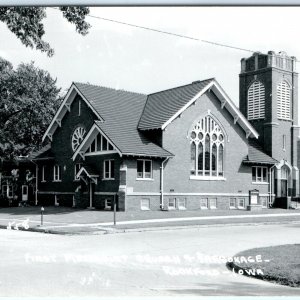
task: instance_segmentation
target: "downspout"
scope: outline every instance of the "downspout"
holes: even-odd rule
[[[276,167],[275,166],[274,164],[269,170],[270,174],[269,172],[270,176],[269,174],[269,204],[271,204],[272,198],[272,180],[273,182],[272,173],[272,168]]]
[[[168,161],[169,157],[166,158],[166,159],[162,161],[161,165],[160,169],[161,167],[161,183],[160,190],[161,196],[160,205],[160,209],[163,210],[164,204],[164,191],[163,193],[164,187],[163,189],[164,185],[164,164]]]
[[[36,184],[35,199],[35,205],[37,205],[38,201],[37,197],[38,189],[38,164],[33,161],[34,160],[30,160],[34,165],[35,163],[36,169],[36,177],[35,175],[36,179]]]

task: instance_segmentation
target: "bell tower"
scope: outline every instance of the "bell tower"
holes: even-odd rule
[[[298,152],[298,142],[300,134],[298,122],[298,73],[296,73],[296,58],[292,56],[288,56],[284,51],[277,54],[270,50],[266,55],[256,51],[251,57],[241,59],[240,88],[240,109],[247,119],[259,133],[259,141],[265,152],[280,162],[275,169],[275,192],[277,197],[283,196],[295,196],[299,194],[299,177],[298,170],[300,162]],[[283,175],[288,181],[286,191],[282,190],[284,188],[276,181],[281,181]],[[282,166],[284,171],[281,172]]]

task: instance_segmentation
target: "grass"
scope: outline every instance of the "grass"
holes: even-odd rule
[[[300,287],[300,244],[289,244],[287,245],[283,245],[264,248],[257,248],[246,250],[235,255],[235,259],[232,263],[228,263],[228,267],[243,275],[249,276],[253,276],[260,279],[273,282],[279,284],[294,287]],[[249,270],[262,270],[254,273],[249,275]]]

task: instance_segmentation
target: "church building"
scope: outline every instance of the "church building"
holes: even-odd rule
[[[250,57],[241,60],[239,109],[214,78],[194,82],[148,95],[81,83],[73,83],[56,114],[44,135],[45,147],[30,158],[36,163],[37,185],[36,203],[44,205],[61,205],[111,210],[115,202],[118,210],[128,211],[151,210],[252,209],[268,208],[299,196],[299,169],[298,83],[298,75],[295,71],[296,59],[283,53],[268,52],[268,54],[255,53]]]

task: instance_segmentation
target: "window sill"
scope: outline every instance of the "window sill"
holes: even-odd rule
[[[216,207],[210,207],[210,209],[215,210],[218,208]]]
[[[62,180],[53,180],[53,182],[62,182]]]
[[[235,210],[238,208],[230,206],[230,209]]]
[[[110,181],[115,180],[115,178],[103,178],[102,181]]]
[[[184,207],[179,207],[178,210],[186,210],[186,208]]]
[[[154,181],[154,179],[152,178],[136,178],[137,181]]]
[[[141,208],[141,211],[150,211],[150,208]]]
[[[261,185],[269,185],[269,183],[267,182],[252,182],[252,184]]]
[[[206,176],[202,176],[190,175],[190,180],[194,180],[209,181],[226,181],[226,178],[224,177],[220,177]]]
[[[168,207],[168,210],[175,210],[175,207]]]
[[[41,183],[45,183],[47,181],[43,180],[42,179]]]
[[[208,210],[208,207],[200,207],[201,210]]]

